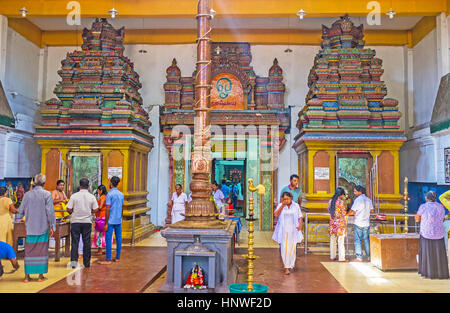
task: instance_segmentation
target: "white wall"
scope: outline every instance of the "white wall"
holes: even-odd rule
[[[408,129],[408,140],[401,149],[400,154],[400,173],[401,177],[407,176],[410,182],[445,184],[444,173],[444,148],[450,147],[450,130],[445,130],[435,134],[431,134],[429,124],[431,119],[436,98],[440,82],[440,73],[439,64],[446,64],[446,61],[438,58],[446,57],[445,53],[440,55],[439,50],[446,46],[445,40],[447,35],[442,35],[442,39],[438,40],[439,34],[448,34],[450,43],[450,15],[447,18],[447,24],[448,32],[444,29],[440,31],[435,29],[422,39],[413,49],[412,65],[413,77],[413,103],[409,103],[410,109],[412,109],[413,120],[412,127]],[[440,27],[441,23],[437,23],[437,27]],[[448,56],[450,60],[450,49]]]
[[[434,29],[420,42],[413,48],[413,74],[414,78],[413,82],[414,86],[414,120],[416,126],[430,122],[435,99],[440,82],[437,73],[438,71],[437,66],[436,29]]]
[[[18,177],[31,177],[40,171],[40,164],[41,152],[39,147],[32,137],[34,126],[39,119],[39,106],[36,102],[38,98],[37,94],[39,77],[39,58],[40,48],[35,45],[13,30],[8,28],[7,32],[6,51],[5,79],[3,83],[5,91],[7,97],[16,121],[15,129],[8,130],[3,136],[4,143],[1,150],[2,158],[1,156],[3,170],[0,174],[0,179],[7,177],[11,178]]]

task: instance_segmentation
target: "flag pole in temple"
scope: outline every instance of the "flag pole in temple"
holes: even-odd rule
[[[191,161],[191,170],[192,178],[190,186],[192,193],[192,200],[187,206],[185,215],[185,219],[170,226],[172,228],[223,228],[225,224],[216,218],[217,214],[213,203],[210,199],[211,195],[211,187],[210,176],[212,167],[211,148],[210,138],[211,134],[210,109],[211,73],[211,17],[211,0],[198,0],[197,11],[197,29],[198,33],[197,46],[197,68],[195,82],[195,102],[194,109],[195,113],[194,124],[194,146]]]

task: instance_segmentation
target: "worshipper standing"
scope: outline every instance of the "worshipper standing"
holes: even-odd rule
[[[90,268],[91,250],[92,214],[98,212],[98,204],[94,195],[89,192],[89,181],[86,177],[79,180],[80,187],[80,191],[73,194],[70,198],[67,207],[68,212],[72,215],[70,216],[71,242],[71,265],[74,269],[77,265],[79,244],[81,235],[83,243],[83,264],[85,268]]]
[[[290,183],[289,185],[284,187],[281,191],[281,195],[283,195],[285,191],[286,192],[290,192],[293,196],[293,201],[297,203],[301,206],[302,198],[302,191],[300,187],[299,186],[299,176],[293,173],[290,177]],[[282,199],[279,200],[282,201]]]
[[[336,242],[337,240],[339,262],[349,262],[345,258],[345,248],[346,224],[346,208],[344,202],[346,196],[345,192],[343,188],[338,187],[328,205],[328,209],[330,214],[329,231],[330,237],[330,257],[332,260],[336,260]]]
[[[214,182],[212,186],[212,193],[214,201],[216,204],[218,206],[223,203],[225,198],[224,194],[219,188],[219,186],[217,182]]]
[[[439,197],[439,199],[442,204],[445,208],[447,213],[443,224],[444,230],[444,237],[445,247],[447,251],[448,249],[448,233],[450,230],[450,212],[449,214],[450,208],[450,190],[448,190]]]
[[[98,248],[98,255],[102,255],[102,249],[106,246],[104,226],[105,226],[106,206],[107,189],[104,185],[100,185],[97,189],[97,193],[99,197],[97,201],[98,205],[98,210],[96,214],[95,223],[95,230],[92,243],[92,248]]]
[[[370,213],[373,213],[374,211],[373,205],[371,199],[365,195],[366,191],[364,187],[357,185],[354,189],[354,193],[356,197],[351,209],[348,213],[348,215],[355,215],[354,224],[354,242],[356,258],[354,261],[361,262],[363,257],[362,253],[361,240],[365,241],[364,242],[364,248],[367,259],[370,260],[370,240],[369,236],[370,226]]]
[[[19,268],[19,265],[16,258],[16,255],[12,246],[5,242],[1,241],[0,241],[0,277],[4,274],[3,267],[1,261],[3,259],[9,259],[15,271]]]
[[[420,206],[414,220],[420,223],[419,259],[419,266],[418,273],[424,277],[434,279],[448,279],[449,277],[448,261],[445,249],[443,222],[445,215],[445,209],[441,204],[436,202],[436,193],[433,191],[427,191],[425,198],[426,202]]]
[[[284,192],[282,195],[282,201],[278,206],[274,213],[275,217],[278,217],[278,219],[272,239],[280,244],[280,251],[284,266],[286,275],[290,275],[290,269],[294,268],[296,259],[296,246],[304,239],[301,231],[302,227],[302,215],[300,207],[297,203],[292,201],[294,196],[289,192]]]
[[[6,187],[0,187],[0,241],[4,241],[11,245],[13,244],[13,214],[16,214],[18,212],[14,205],[13,201],[7,197],[8,191]]]
[[[230,194],[231,190],[227,183],[226,179],[224,179],[226,178],[222,179],[222,183],[220,187],[220,189],[223,193],[226,199],[227,198],[231,195]]]
[[[63,203],[67,204],[68,200],[66,195],[64,192],[65,182],[62,180],[58,180],[56,183],[56,189],[52,191],[53,205],[54,205],[55,213],[55,217],[59,217],[61,218],[65,217],[69,214],[65,212],[60,212],[64,210],[62,206],[62,202]]]
[[[123,210],[124,196],[117,188],[120,181],[120,177],[114,176],[110,180],[110,190],[107,195],[106,204],[105,233],[106,245],[106,260],[99,263],[105,265],[111,264],[112,256],[112,242],[113,232],[114,230],[116,241],[116,257],[113,262],[119,262],[121,253],[122,239],[122,218]]]
[[[29,282],[31,279],[30,274],[39,274],[38,283],[48,279],[43,275],[48,272],[48,259],[49,237],[53,236],[56,226],[56,222],[53,205],[53,200],[50,192],[43,189],[47,177],[41,173],[35,176],[34,181],[33,189],[25,193],[17,215],[18,220],[25,216],[26,234],[24,263],[25,261],[25,277],[24,282]]]
[[[189,203],[187,195],[183,192],[182,191],[182,187],[179,183],[175,187],[175,191],[172,195],[172,197],[169,203],[169,206],[171,209],[172,224],[175,224],[177,222],[185,219],[184,215],[188,201]]]
[[[231,187],[231,191],[230,194],[232,201],[234,209],[235,208],[237,207],[237,202],[239,194],[239,189],[238,185],[239,181],[237,176],[235,175],[233,178],[233,183]]]

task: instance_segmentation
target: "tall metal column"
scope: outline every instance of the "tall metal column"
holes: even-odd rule
[[[210,140],[211,134],[210,110],[211,70],[211,41],[210,37],[211,33],[211,0],[198,0],[197,28],[198,32],[197,47],[197,72],[195,82],[195,98],[196,102],[194,106],[195,113],[194,128],[194,146],[191,161],[191,170],[192,178],[190,186],[192,193],[192,200],[187,206],[184,220],[172,225],[171,228],[223,228],[223,223],[216,219],[216,214],[214,208],[214,204],[210,201],[211,191],[211,187],[210,176],[212,168],[211,151],[211,144]]]

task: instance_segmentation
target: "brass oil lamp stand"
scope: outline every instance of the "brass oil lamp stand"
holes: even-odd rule
[[[404,219],[405,224],[404,229],[404,233],[408,233],[408,179],[409,178],[405,177],[404,182],[404,207],[405,221]]]
[[[253,203],[254,201],[253,196],[253,192],[258,191],[258,194],[261,195],[265,194],[265,187],[259,183],[258,187],[253,185],[253,180],[251,177],[248,181],[248,190],[250,191],[249,206],[249,212],[247,220],[249,224],[248,225],[248,254],[242,256],[248,260],[248,267],[247,290],[252,292],[253,288],[253,271],[254,267],[253,262],[257,257],[254,253],[254,223],[257,219],[254,218],[254,208]]]

